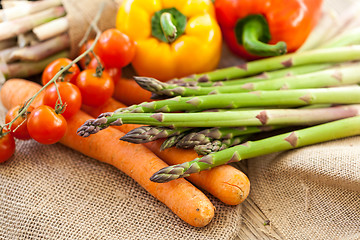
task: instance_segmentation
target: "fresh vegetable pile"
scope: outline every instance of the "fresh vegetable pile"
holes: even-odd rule
[[[280,32],[273,17],[279,11],[283,12],[288,2],[272,1],[266,10],[252,9],[238,13],[241,1],[218,1],[213,5],[210,0],[171,4],[144,4],[139,1],[125,1],[118,13],[117,29],[109,29],[101,33],[96,25],[100,11],[80,45],[80,54],[76,59],[58,58],[47,65],[42,75],[42,86],[25,80],[15,79],[8,80],[1,89],[2,102],[9,111],[6,117],[6,124],[0,128],[0,163],[10,158],[15,152],[14,137],[20,140],[33,139],[43,144],[61,143],[86,155],[113,165],[131,177],[185,221],[194,226],[200,227],[208,224],[214,216],[214,207],[208,198],[188,180],[213,195],[226,204],[238,205],[249,195],[250,184],[245,174],[228,164],[250,158],[359,134],[360,89],[357,85],[360,81],[360,45],[349,46],[349,41],[334,41],[330,47],[293,53],[304,41],[317,20],[321,1],[303,1],[307,14],[303,15],[298,1],[291,1],[288,14],[299,21],[291,26],[298,36],[294,42],[291,35]],[[216,16],[226,40],[233,51],[251,59],[263,58],[235,66],[214,70],[220,58],[221,35]],[[122,68],[130,63],[141,76],[134,77],[135,81],[121,79]],[[235,42],[234,28],[245,32]],[[97,33],[95,39],[88,39],[91,28]],[[139,26],[144,26],[144,31],[137,31]],[[255,29],[268,29],[260,31],[265,37]]]
[[[149,77],[136,77],[137,84],[152,92],[154,97],[162,100],[142,103],[99,115],[97,119],[85,122],[77,131],[80,136],[87,137],[111,126],[119,126],[127,123],[148,125],[131,131],[121,139],[134,143],[150,142],[159,138],[167,138],[160,149],[174,146],[181,148],[194,148],[198,153],[206,156],[196,158],[191,161],[161,169],[150,178],[153,182],[166,182],[221,165],[274,152],[286,150],[326,141],[359,134],[357,126],[359,119],[360,88],[351,85],[359,83],[359,46],[350,46],[315,50],[253,61],[246,64],[173,80],[166,84]],[[294,131],[290,128],[288,133],[276,135],[276,129],[287,129],[294,126],[300,128]],[[274,132],[271,137],[263,138],[258,133],[263,131]],[[266,80],[268,73],[276,77]],[[297,73],[290,76],[288,72]],[[256,137],[257,141],[250,141]]]
[[[196,153],[192,151],[184,151],[158,152],[160,141],[143,146],[117,141],[127,132],[139,126],[132,125],[118,129],[112,128],[104,131],[96,137],[85,139],[78,136],[76,132],[83,122],[92,119],[85,111],[95,116],[104,111],[113,111],[125,105],[111,98],[120,94],[122,85],[133,89],[133,84],[128,84],[126,79],[120,79],[122,67],[130,63],[134,55],[134,45],[128,37],[116,29],[109,29],[101,34],[94,23],[91,27],[97,32],[96,39],[87,41],[85,36],[82,42],[83,46],[80,56],[73,60],[60,58],[48,64],[42,75],[42,81],[43,87],[30,81],[19,79],[10,79],[1,87],[1,98],[3,104],[13,116],[1,129],[1,139],[4,146],[7,150],[2,160],[8,160],[14,152],[15,148],[14,136],[20,140],[19,132],[24,128],[26,139],[33,139],[43,144],[51,144],[59,142],[86,155],[104,162],[111,164],[130,176],[142,186],[151,194],[166,205],[183,220],[192,225],[199,227],[207,225],[214,216],[214,206],[203,193],[184,179],[172,183],[159,185],[150,180],[151,175],[159,168],[168,166],[164,161],[174,165],[193,159]],[[249,181],[245,174],[232,166],[223,166],[213,171],[193,176],[190,180],[227,204],[236,205],[245,200],[249,193]],[[148,99],[142,96],[137,98],[135,102],[141,99]],[[95,23],[99,15],[94,19]]]

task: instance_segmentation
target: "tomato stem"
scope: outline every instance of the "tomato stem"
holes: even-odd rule
[[[92,49],[91,51],[95,58],[97,62],[96,73],[96,77],[101,77],[102,75],[103,70],[104,72],[104,67],[101,62],[99,58]]]

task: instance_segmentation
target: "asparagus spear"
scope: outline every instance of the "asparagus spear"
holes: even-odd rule
[[[250,136],[251,135],[243,135],[241,136],[237,136],[233,138],[220,140],[216,139],[208,143],[202,145],[198,145],[194,146],[194,150],[200,155],[206,155],[215,152],[221,151],[230,147],[238,145],[246,141]]]
[[[194,96],[225,93],[236,93],[260,90],[270,90],[293,89],[320,88],[331,86],[338,86],[355,84],[360,82],[360,65],[357,63],[346,66],[325,70],[310,73],[296,76],[279,78],[276,79],[252,82],[237,85],[225,86],[201,87],[200,86],[192,87],[186,87],[175,85],[171,85],[157,80],[153,78],[143,77],[135,77],[136,82],[143,88],[154,93],[158,96],[166,96],[170,97],[175,96]]]
[[[40,61],[30,62],[19,62],[8,64],[0,64],[0,73],[3,74],[6,79],[13,78],[18,77],[16,78],[26,77],[37,74],[42,72],[43,70],[48,64],[56,59],[65,57],[69,57],[69,52],[67,51],[62,51]]]
[[[197,173],[201,171],[210,169],[214,167],[232,162],[237,162],[242,160],[277,152],[288,150],[314,144],[346,137],[358,135],[360,134],[360,116],[356,116],[307,128],[255,141],[249,141],[243,144],[239,145],[214,153],[198,158],[186,163],[170,166],[162,169],[155,173],[150,179],[152,181],[161,183],[188,176],[193,173]]]
[[[57,7],[49,9],[40,12],[29,15],[13,20],[0,23],[0,40],[2,40],[14,37],[20,34],[28,31],[37,26],[63,16],[65,15],[65,11],[63,7]]]
[[[355,46],[350,46],[331,48],[310,50],[302,53],[294,53],[268,58],[253,61],[236,66],[215,70],[215,71],[197,74],[181,79],[181,81],[198,81],[203,82],[216,81],[239,78],[259,74],[263,72],[303,65],[322,63],[336,63],[356,60],[360,60],[360,45],[353,45]]]
[[[327,69],[335,65],[334,64],[328,63],[321,63],[319,64],[313,64],[309,65],[297,66],[287,68],[273,71],[266,72],[253,76],[244,78],[236,79],[232,79],[227,81],[205,82],[199,82],[195,81],[191,82],[185,82],[180,79],[171,80],[166,83],[170,84],[176,84],[182,86],[189,86],[187,87],[196,86],[208,87],[215,86],[224,86],[241,84],[245,83],[252,82],[267,80],[283,77],[293,76]]]
[[[195,110],[199,111],[209,109],[223,108],[232,109],[244,107],[288,106],[301,106],[313,104],[326,104],[330,103],[347,104],[351,104],[360,103],[360,91],[358,88],[348,87],[337,87],[325,89],[321,88],[315,89],[301,89],[281,91],[259,91],[244,93],[234,93],[215,95],[211,95],[192,97],[184,97],[178,96],[174,98],[159,101],[145,102],[138,105],[134,105],[116,110],[115,113],[127,113],[131,112],[135,113],[156,112],[194,111]]]
[[[166,138],[174,136],[177,136],[184,132],[189,130],[189,128],[175,128],[161,127],[145,126],[141,126],[130,131],[119,140],[121,140],[133,143],[145,143],[149,142],[154,141],[161,138]]]
[[[61,0],[48,0],[44,1],[39,1],[33,2],[23,1],[21,2],[22,4],[18,6],[15,6],[7,8],[3,7],[5,8],[0,16],[0,20],[7,21],[9,21],[18,18],[41,11],[54,7],[59,6],[62,4]]]
[[[188,133],[184,132],[178,135],[172,136],[166,139],[165,140],[160,147],[160,151],[162,151],[168,148],[175,146],[182,138],[183,137]]]
[[[70,42],[69,35],[65,33],[54,38],[41,42],[38,44],[31,46],[17,49],[12,52],[8,60],[11,61],[19,60],[26,61],[38,61],[46,58],[56,53],[66,49],[70,46]]]
[[[69,28],[68,20],[65,16],[60,18],[56,19],[49,22],[36,27],[32,30],[33,32],[40,41],[43,41],[49,39],[66,32]]]
[[[110,113],[102,114],[95,120],[90,120],[83,124],[77,131],[80,136],[86,137],[112,125],[120,125],[129,123],[140,124],[145,124],[155,126],[188,127],[229,127],[252,126],[275,125],[311,125],[359,115],[360,105],[346,105],[336,107],[312,109],[278,109],[226,112],[220,114],[215,112],[203,113],[137,113],[115,114]]]
[[[214,140],[225,139],[231,139],[238,136],[247,135],[252,133],[256,133],[266,131],[270,131],[276,129],[282,128],[284,126],[243,126],[241,127],[218,127],[210,128],[199,131],[193,131],[184,136],[177,144],[176,146],[180,148],[193,148],[198,145],[202,145],[210,143]]]

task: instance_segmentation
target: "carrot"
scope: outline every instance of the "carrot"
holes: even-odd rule
[[[246,175],[239,170],[229,165],[223,165],[207,171],[203,171],[197,174],[190,175],[187,179],[196,185],[207,191],[226,204],[233,205],[241,204],[247,197],[250,190],[250,182]],[[180,149],[173,147],[160,152],[160,147],[163,141],[164,140],[159,140],[143,144],[170,165],[183,163],[184,162],[190,161],[198,157],[197,153],[191,149]],[[86,108],[87,113],[95,117],[104,112],[111,112],[125,105],[111,98],[107,104],[96,108]],[[117,127],[126,133],[136,127],[136,125],[126,126],[131,124],[127,124]]]
[[[16,88],[12,89],[8,89],[4,86],[8,85],[5,82],[5,84],[1,89],[1,99],[2,103],[6,109],[9,109],[13,107],[11,106],[16,106],[22,104],[27,100],[34,96],[37,91],[41,88],[39,84],[32,82],[28,81],[27,86],[29,87],[23,87],[20,83],[24,80],[20,79],[15,79],[11,83],[11,84],[16,82]],[[32,106],[38,106],[42,104],[43,97],[44,91],[43,91],[36,97],[37,98],[33,101]],[[31,91],[28,91],[30,87]]]
[[[131,79],[121,78],[116,84],[113,96],[115,99],[127,105],[131,105],[136,104],[143,102],[146,102],[153,101],[151,98],[151,94],[149,91],[145,90],[138,85],[135,81]]]
[[[154,183],[149,180],[150,176],[159,169],[167,166],[169,166],[160,159],[148,149],[141,145],[135,145],[117,140],[125,134],[114,128],[108,128],[94,135],[87,138],[79,137],[75,132],[84,122],[92,117],[80,110],[76,115],[67,120],[68,124],[68,128],[65,136],[61,139],[61,143],[88,156],[112,165],[119,169],[134,179],[152,195],[166,205],[177,215],[186,222],[195,227],[201,227],[207,225],[212,219],[214,215],[214,207],[207,197],[199,190],[184,179],[180,179],[166,183]],[[13,79],[6,82],[3,86],[0,93],[2,101],[5,107],[9,108],[15,106],[24,102],[28,97],[33,95],[41,87],[26,80]],[[22,87],[22,97],[18,96],[15,100],[10,97],[17,95]]]

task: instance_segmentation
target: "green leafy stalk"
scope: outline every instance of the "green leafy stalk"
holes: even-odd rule
[[[208,170],[212,168],[232,162],[237,162],[242,160],[277,152],[288,150],[314,144],[346,137],[358,135],[360,134],[360,116],[356,116],[307,128],[271,137],[256,141],[249,141],[243,144],[239,145],[214,153],[198,158],[186,163],[170,166],[162,169],[155,173],[149,180],[160,183],[166,182],[188,176],[193,173],[197,173],[204,170]]]
[[[136,113],[189,111],[201,111],[201,110],[221,108],[233,109],[245,107],[257,107],[280,106],[284,106],[288,107],[293,106],[303,106],[313,104],[329,104],[333,103],[342,104],[353,104],[360,103],[360,89],[352,87],[334,87],[335,88],[302,89],[279,91],[257,91],[245,93],[232,93],[215,95],[211,95],[191,97],[184,97],[178,96],[174,98],[159,101],[145,102],[138,105],[134,105],[116,110],[115,113]]]
[[[198,145],[204,145],[210,143],[215,140],[224,139],[232,139],[237,136],[248,135],[252,133],[256,133],[266,131],[272,131],[272,130],[281,128],[284,126],[244,126],[242,127],[217,127],[206,129],[199,131],[193,131],[184,136],[177,144],[176,146],[180,148],[193,148]]]
[[[234,85],[243,84],[251,82],[256,82],[266,80],[277,79],[275,78],[290,77],[305,74],[318,71],[324,70],[335,66],[334,64],[326,63],[320,63],[322,64],[317,64],[298,66],[277,70],[274,71],[264,72],[258,75],[244,78],[227,80],[228,81],[205,82],[195,82],[191,86],[211,87],[212,86],[227,86]],[[340,65],[342,64],[337,64]]]
[[[312,50],[300,53],[294,53],[253,61],[236,66],[215,70],[215,71],[197,74],[181,79],[181,81],[190,81],[208,82],[240,78],[255,75],[264,72],[287,68],[297,66],[324,63],[337,63],[358,60],[360,60],[360,45],[353,45],[355,46],[350,46]]]
[[[163,97],[164,96],[170,97],[177,96],[196,96],[213,94],[234,93],[246,92],[262,90],[274,90],[295,89],[318,88],[340,86],[355,84],[360,83],[360,65],[358,64],[325,70],[291,77],[286,77],[269,80],[260,81],[228,86],[202,87],[199,86],[195,87],[185,87],[174,85],[170,85],[152,78],[136,78],[137,83],[143,88],[154,93],[159,96]]]
[[[145,126],[141,126],[130,131],[126,134],[119,140],[121,140],[133,143],[145,143],[149,142],[154,141],[161,138],[167,138],[180,135],[180,134],[185,132],[189,130],[189,128],[173,128],[163,127]]]
[[[178,135],[172,136],[166,139],[165,140],[160,147],[160,151],[162,151],[166,149],[170,148],[176,145],[176,144],[188,133],[184,132]]]
[[[135,78],[136,82],[143,88],[154,93],[158,96],[165,96],[169,97],[178,96],[194,96],[214,94],[247,92],[261,90],[272,90],[295,89],[320,88],[324,87],[356,84],[360,82],[360,64],[357,64],[330,69],[296,76],[279,78],[276,79],[252,82],[237,85],[225,86],[201,87],[200,86],[192,87],[186,87],[168,84],[152,78],[139,77]]]
[[[218,113],[214,112],[202,113],[157,113],[153,114],[149,113],[128,113],[124,114],[118,113],[108,113],[100,115],[96,120],[89,120],[82,125],[77,131],[80,136],[86,137],[112,125],[119,125],[131,123],[134,124],[143,124],[155,126],[163,126],[179,128],[180,127],[230,127],[253,126],[276,125],[284,125],[288,126],[301,125],[312,125],[354,116],[359,114],[360,105],[347,105],[335,107],[312,109],[276,109],[260,110],[238,111],[233,111]]]
[[[206,155],[215,152],[221,151],[230,147],[238,145],[245,142],[251,135],[241,135],[243,136],[238,136],[228,139],[224,139],[220,140],[216,139],[213,140],[208,143],[202,145],[198,145],[194,146],[194,150],[200,155]]]

